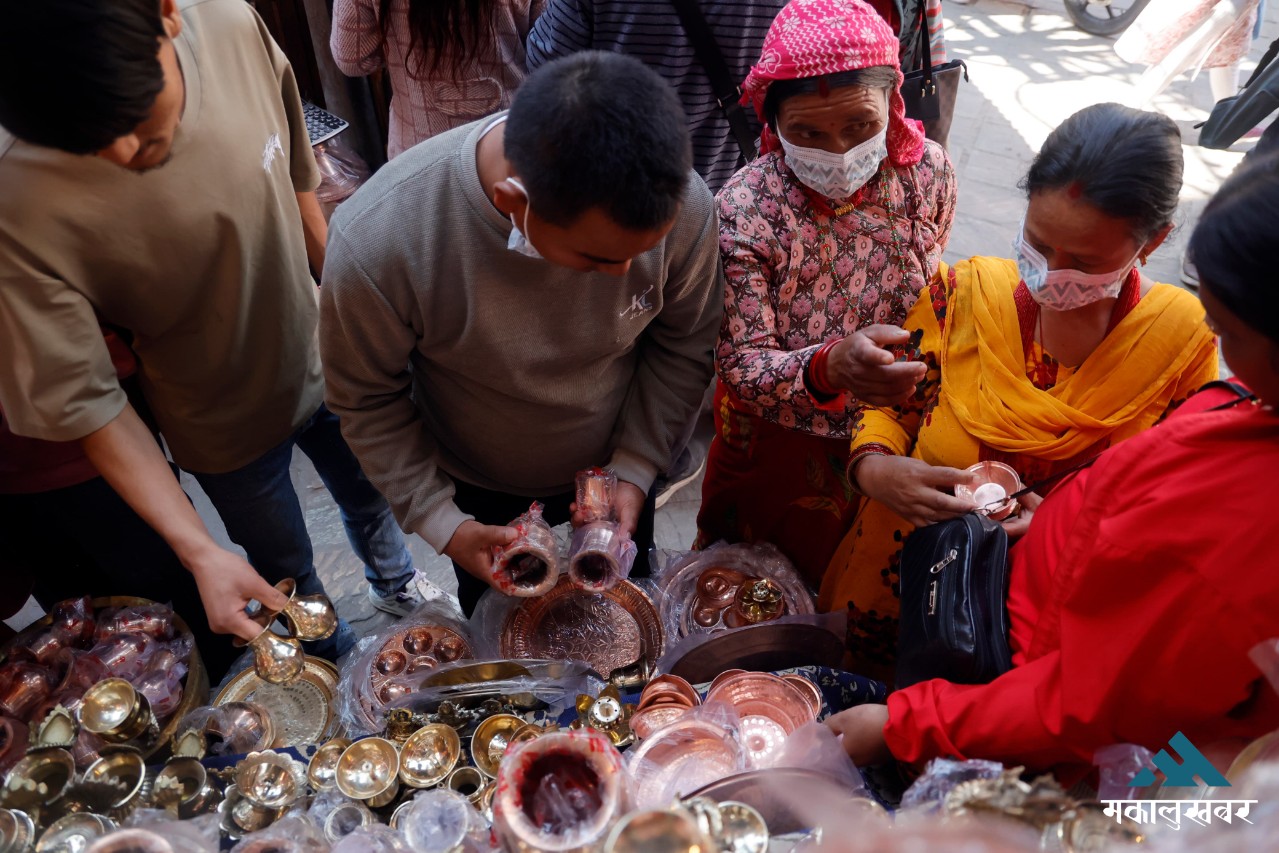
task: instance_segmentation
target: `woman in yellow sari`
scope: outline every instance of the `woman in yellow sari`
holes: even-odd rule
[[[975,507],[952,494],[954,486],[971,481],[963,469],[985,459],[1009,464],[1026,484],[1036,483],[1154,425],[1189,393],[1217,376],[1217,351],[1200,302],[1188,292],[1146,279],[1138,268],[1169,234],[1183,175],[1178,126],[1164,116],[1103,103],[1076,113],[1050,135],[1024,182],[1029,201],[1013,260],[980,257],[941,267],[905,320],[912,342],[904,357],[927,364],[928,373],[910,400],[894,408],[867,409],[854,426],[848,479],[866,497],[821,583],[819,606],[824,610],[849,609],[849,649],[856,672],[888,677],[896,647],[901,544],[916,526],[947,520]],[[1009,519],[1008,533],[1019,536],[1024,523]],[[1025,503],[1032,508],[1040,497],[1031,494]]]

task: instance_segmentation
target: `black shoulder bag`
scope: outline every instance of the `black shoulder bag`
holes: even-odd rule
[[[727,120],[741,152],[739,166],[754,159],[756,155],[757,144],[740,101],[742,91],[739,81],[734,80],[717,42],[696,0],[671,0],[675,8],[700,64],[710,81],[717,104]]]
[[[916,529],[905,541],[900,562],[901,611],[895,684],[898,689],[937,677],[959,684],[985,684],[1012,668],[1007,601],[1009,575],[1008,538],[1003,526],[983,515],[971,513],[954,519]],[[1009,495],[1011,500],[1054,483],[1094,463],[1098,455]],[[1223,410],[1255,398],[1246,388],[1230,382],[1212,382],[1200,390],[1221,386],[1234,392],[1237,397],[1205,411]]]
[[[1208,119],[1200,125],[1199,146],[1216,149],[1227,149],[1250,130],[1279,108],[1279,64],[1274,61],[1279,51],[1279,39],[1271,43],[1254,71],[1238,94],[1224,98],[1214,105]]]
[[[931,47],[926,18],[924,18],[919,33],[922,66],[920,70],[905,74],[901,90],[907,117],[921,121],[924,126],[926,136],[947,148],[949,132],[952,123],[961,75],[964,81],[969,80],[966,65],[962,60],[954,60],[936,67],[932,66]]]

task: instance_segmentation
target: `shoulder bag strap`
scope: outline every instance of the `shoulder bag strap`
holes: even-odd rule
[[[742,90],[738,81],[734,80],[717,42],[696,0],[671,0],[698,59],[710,81],[716,102],[728,121],[732,132],[740,149],[743,163],[753,160],[755,156],[756,143],[740,101]]]

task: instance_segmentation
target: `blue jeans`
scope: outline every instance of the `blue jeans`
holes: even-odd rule
[[[225,474],[192,473],[215,506],[232,540],[245,550],[249,561],[264,578],[274,584],[286,578],[295,578],[300,595],[325,591],[314,566],[313,548],[289,470],[295,444],[309,457],[337,505],[352,549],[364,564],[365,577],[378,592],[386,596],[402,590],[414,576],[413,561],[387,501],[369,481],[340,433],[339,419],[323,406],[292,436],[246,466]]]

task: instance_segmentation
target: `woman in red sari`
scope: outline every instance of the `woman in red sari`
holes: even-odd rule
[[[1271,157],[1233,176],[1209,204],[1191,239],[1190,255],[1200,271],[1202,300],[1229,367],[1257,398],[1229,406],[1236,395],[1218,388],[1195,395],[1164,423],[1109,450],[1091,467],[1055,490],[1040,506],[1025,538],[1013,550],[1008,606],[1014,667],[987,685],[962,685],[935,678],[890,694],[887,705],[856,706],[829,719],[857,764],[872,764],[891,758],[916,763],[940,756],[992,759],[1075,778],[1088,770],[1098,747],[1130,742],[1158,751],[1179,731],[1202,748],[1218,740],[1257,737],[1279,727],[1279,697],[1250,657],[1251,649],[1279,635],[1279,579],[1273,495],[1279,468],[1279,292],[1272,283],[1278,260],[1272,227],[1279,218],[1279,159]]]
[[[775,20],[743,89],[766,127],[761,140],[762,156],[737,173],[718,194],[721,251],[727,284],[725,317],[717,350],[716,434],[710,450],[698,522],[700,543],[764,540],[777,545],[816,586],[859,503],[846,478],[852,421],[865,405],[890,405],[908,396],[925,373],[923,363],[896,360],[889,348],[906,344],[909,335],[898,327],[937,266],[951,230],[956,198],[955,173],[942,147],[925,139],[918,123],[904,118],[897,38],[881,17],[862,0],[791,0]]]

